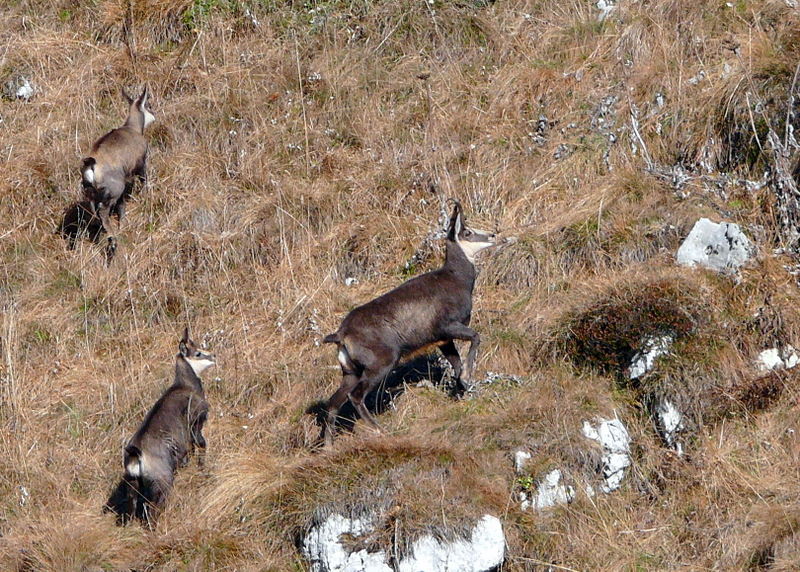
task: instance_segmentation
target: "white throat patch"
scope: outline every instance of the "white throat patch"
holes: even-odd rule
[[[475,263],[475,257],[477,253],[484,249],[495,245],[497,241],[493,238],[486,241],[473,241],[459,240],[458,235],[456,235],[456,242],[462,250],[469,261],[473,264]],[[477,229],[471,229],[474,233],[488,236],[488,233]]]
[[[144,128],[146,128],[155,121],[155,117],[147,108],[143,108],[142,110],[144,117]]]
[[[186,358],[186,359],[192,368],[195,374],[199,377],[204,370],[215,365],[215,361],[211,359],[205,358]]]

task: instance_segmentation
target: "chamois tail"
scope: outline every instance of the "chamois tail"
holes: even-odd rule
[[[125,472],[126,476],[134,478],[138,478],[142,477],[142,451],[135,445],[130,444],[125,447],[125,460],[124,458]]]
[[[338,332],[335,332],[324,337],[322,340],[323,343],[337,343],[337,344],[341,342],[341,340]]]

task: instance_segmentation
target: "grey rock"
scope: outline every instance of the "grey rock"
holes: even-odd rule
[[[737,224],[724,222],[717,224],[706,218],[701,218],[695,224],[691,231],[678,250],[676,259],[678,264],[689,267],[700,266],[720,272],[734,272],[748,261],[754,253],[754,247],[750,240],[746,237]]]

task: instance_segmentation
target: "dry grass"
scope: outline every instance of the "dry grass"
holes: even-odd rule
[[[790,569],[797,556],[797,374],[761,377],[750,364],[762,348],[798,342],[797,283],[771,251],[776,231],[770,189],[750,190],[741,181],[760,179],[767,160],[760,150],[768,125],[783,135],[800,40],[797,11],[778,1],[623,3],[601,23],[590,2],[282,2],[233,0],[64,1],[16,0],[0,10],[0,84],[28,78],[38,91],[30,101],[0,98],[2,170],[0,212],[0,355],[0,568],[23,570],[286,570],[306,568],[295,547],[296,536],[328,512],[378,508],[383,522],[369,543],[385,546],[399,529],[408,543],[422,533],[457,537],[484,511],[502,516],[509,543],[507,570],[534,570],[546,562],[573,569]],[[376,436],[359,424],[328,452],[311,452],[319,431],[304,409],[336,388],[340,378],[331,348],[317,345],[350,308],[441,262],[442,246],[434,240],[444,197],[461,199],[471,224],[518,237],[517,243],[483,259],[472,322],[483,338],[477,369],[517,374],[524,381],[489,384],[467,401],[451,401],[441,390],[407,387],[381,418],[387,434]],[[211,407],[206,466],[183,468],[157,530],[117,526],[100,509],[121,470],[121,447],[170,379],[177,339],[185,324],[220,357],[205,383]],[[157,121],[150,130],[150,179],[128,208],[115,261],[105,268],[101,250],[85,240],[72,252],[55,233],[65,208],[78,197],[80,159],[97,136],[122,122],[121,90],[149,84]],[[559,466],[577,486],[596,479],[598,454],[580,434],[581,421],[616,414],[625,420],[634,442],[634,465],[622,490],[538,515],[517,509],[511,454],[520,447],[532,451],[531,477]],[[736,280],[673,267],[674,252],[698,215],[738,222],[759,242],[759,259]],[[665,325],[682,333],[671,356],[636,388],[619,384],[622,360],[648,332]],[[684,399],[693,423],[688,456],[667,452],[653,430],[646,403],[656,393]]]

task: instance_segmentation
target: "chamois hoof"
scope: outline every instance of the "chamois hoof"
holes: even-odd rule
[[[117,247],[117,242],[115,238],[109,236],[105,251],[106,261],[106,265],[110,264],[112,260],[116,253]]]

